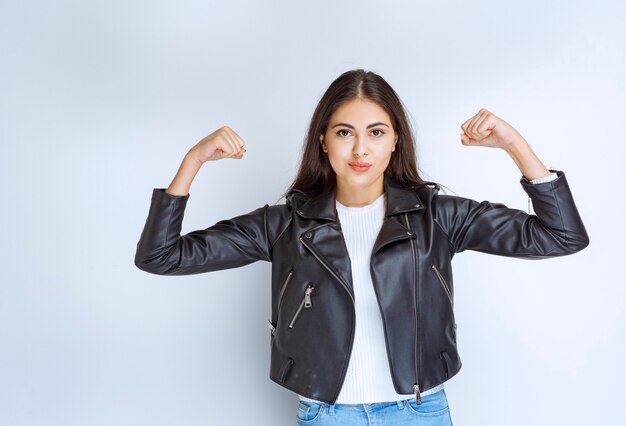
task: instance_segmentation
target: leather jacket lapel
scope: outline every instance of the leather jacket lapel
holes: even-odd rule
[[[381,248],[387,244],[404,239],[415,238],[415,235],[406,226],[398,215],[405,212],[424,210],[423,202],[415,190],[402,186],[390,177],[385,174],[386,213],[384,222],[375,242],[372,256]]]
[[[323,265],[334,275],[339,279],[354,300],[354,291],[352,282],[351,263],[339,221],[327,223],[304,232],[300,237],[304,245],[308,247]]]
[[[310,198],[297,209],[297,214],[303,218],[321,221],[327,220],[328,222],[304,231],[300,237],[303,242],[324,265],[340,279],[350,294],[354,297],[351,272],[351,263],[337,214],[335,193],[331,192],[314,198]],[[389,176],[385,174],[384,179],[386,205],[385,206],[385,219],[374,245],[373,255],[386,244],[415,237],[397,215],[408,212],[425,209],[423,203],[416,191],[411,188],[406,188]]]

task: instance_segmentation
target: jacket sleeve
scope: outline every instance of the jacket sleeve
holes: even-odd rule
[[[467,250],[473,250],[497,255],[533,259],[561,256],[578,252],[588,246],[589,238],[576,206],[563,170],[549,170],[557,174],[556,179],[540,183],[533,183],[522,175],[519,183],[531,199],[535,214],[529,214],[522,210],[510,208],[503,204],[486,201],[479,202],[468,198],[449,195],[434,195],[432,203],[435,219],[448,236],[453,254]]]
[[[220,221],[205,229],[193,231],[180,236],[185,208],[190,195],[178,196],[166,193],[164,188],[154,188],[149,211],[145,224],[136,248],[135,265],[143,271],[161,275],[187,275],[239,267],[261,260],[271,261],[271,244],[267,226],[269,205],[266,205],[246,214]]]

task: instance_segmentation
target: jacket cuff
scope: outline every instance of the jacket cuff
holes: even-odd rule
[[[536,184],[541,183],[548,182],[557,178],[558,177],[556,173],[554,172],[550,172],[550,174],[546,176],[538,178],[532,179],[530,181],[531,183]]]
[[[551,178],[549,181],[547,178],[552,176],[541,178],[538,179],[546,179],[546,181],[542,182],[534,183],[522,175],[519,181],[523,188],[527,193],[546,193],[551,191],[554,189],[559,187],[564,184],[567,184],[565,174],[563,171],[554,169],[549,169],[550,172],[556,174],[556,178]]]
[[[166,192],[166,188],[153,188],[152,197],[151,196],[152,201],[156,202],[161,205],[177,204],[182,206],[186,206],[187,201],[190,197],[190,193],[184,196],[170,194]]]

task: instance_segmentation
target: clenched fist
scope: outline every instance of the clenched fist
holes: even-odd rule
[[[203,163],[209,161],[218,160],[228,158],[241,159],[246,151],[244,148],[245,144],[242,139],[234,130],[227,126],[223,126],[200,140],[190,151],[199,162]]]
[[[461,143],[466,146],[482,146],[506,149],[509,145],[518,140],[523,140],[523,137],[512,126],[486,109],[481,108],[477,114],[464,122],[461,126],[463,133],[461,133]]]

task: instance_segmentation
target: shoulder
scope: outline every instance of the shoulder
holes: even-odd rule
[[[415,191],[420,197],[426,201],[426,199],[430,199],[440,191],[441,187],[438,183],[427,181],[423,183],[411,186],[411,189]]]
[[[264,206],[267,231],[274,245],[291,225],[293,224],[293,216],[298,206],[305,198],[305,194],[300,191],[292,191],[280,199],[274,204],[267,204]]]
[[[417,195],[425,207],[428,208],[434,207],[434,205],[437,199],[446,195],[440,193],[441,187],[440,185],[434,182],[425,182],[425,183],[414,185],[411,188]]]
[[[414,187],[424,204],[430,210],[430,214],[436,222],[449,221],[463,215],[478,202],[470,198],[459,195],[450,194],[437,183],[431,183],[424,185],[418,185]]]
[[[287,193],[287,195],[281,200],[284,200],[286,205],[292,207],[297,205],[310,199],[310,195],[304,191],[298,189],[294,189]]]

